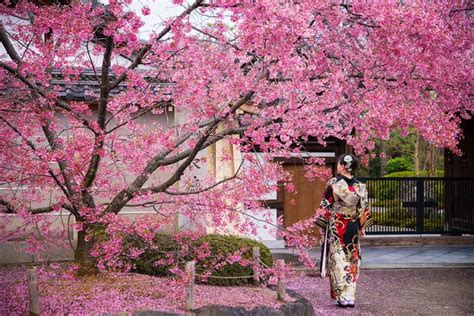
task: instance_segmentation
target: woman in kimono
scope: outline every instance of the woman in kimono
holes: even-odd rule
[[[365,229],[373,223],[368,206],[368,196],[365,184],[358,181],[353,175],[359,164],[358,158],[347,153],[337,158],[337,176],[329,180],[320,207],[319,215],[315,223],[322,228],[322,237],[328,228],[328,244],[327,263],[331,289],[331,297],[337,301],[337,305],[341,307],[354,307],[357,280],[359,276],[361,253],[359,239],[365,235]]]

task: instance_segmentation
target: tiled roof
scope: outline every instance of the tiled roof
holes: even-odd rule
[[[98,81],[93,72],[89,73],[85,72],[80,76],[80,80],[70,81],[65,81],[62,75],[58,72],[52,74],[53,76],[51,82],[54,86],[58,86],[60,90],[56,90],[60,97],[67,100],[72,100],[77,101],[81,100],[88,101],[96,98],[100,93],[100,85]],[[118,94],[126,90],[126,86],[123,84],[121,84],[115,88],[111,92],[111,94],[114,95]]]
[[[87,101],[95,99],[100,95],[100,83],[92,70],[84,70],[80,76],[80,80],[69,81],[65,81],[60,71],[53,71],[51,83],[59,88],[57,92],[61,98],[70,101]],[[112,95],[116,95],[126,90],[127,86],[125,82],[123,82],[109,92]],[[170,83],[160,82],[154,85],[155,86],[154,90],[158,90],[160,86],[168,85]],[[116,77],[113,73],[110,77],[110,81],[113,81]],[[100,73],[100,69],[98,69],[96,73]]]

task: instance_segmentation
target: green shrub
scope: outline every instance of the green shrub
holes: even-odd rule
[[[425,218],[424,223],[424,230],[427,231],[443,231],[444,227],[444,216],[439,219],[435,220],[434,220],[427,218]]]
[[[236,253],[243,249],[242,258],[252,260],[252,248],[256,246],[260,248],[260,260],[270,267],[274,264],[273,263],[270,250],[263,244],[254,240],[237,236],[228,235],[208,234],[196,240],[181,240],[178,242],[175,238],[164,235],[158,235],[154,238],[152,247],[148,246],[143,242],[135,239],[128,241],[130,246],[145,250],[141,256],[131,261],[134,266],[134,272],[150,275],[161,276],[170,276],[174,275],[170,271],[177,263],[180,268],[184,267],[186,261],[196,260],[196,274],[200,275],[207,271],[212,271],[212,276],[223,276],[228,277],[253,275],[251,266],[243,266],[238,263],[224,263],[222,267],[214,269],[215,264],[224,262],[226,256],[230,254]],[[215,285],[242,285],[251,283],[253,279],[216,279],[211,277],[207,281],[208,284]],[[207,248],[210,250],[209,255],[204,258],[198,258],[196,249],[202,249]],[[161,260],[162,264],[155,264]],[[199,282],[199,278],[195,279]]]
[[[195,271],[199,274],[208,269],[207,265],[212,262],[216,255],[220,254],[224,255],[236,252],[242,249],[247,249],[242,255],[243,259],[252,260],[252,247],[260,247],[260,260],[270,268],[273,264],[272,256],[269,249],[261,243],[251,239],[229,235],[210,234],[203,237],[197,241],[196,246],[202,245],[202,243],[207,242],[211,249],[212,256],[198,263]],[[222,268],[216,271],[211,275],[215,276],[247,276],[252,275],[252,267],[248,266],[244,267],[238,263],[227,264]],[[219,279],[209,278],[208,283],[214,285],[242,285],[251,283],[253,279]]]
[[[172,274],[170,271],[173,265],[165,264],[154,264],[160,260],[164,260],[168,259],[167,254],[170,253],[177,255],[174,257],[177,258],[180,250],[180,248],[177,241],[170,236],[161,234],[157,234],[153,240],[153,246],[151,247],[138,237],[128,237],[125,241],[127,247],[141,249],[145,251],[136,259],[132,259],[130,260],[134,267],[133,272],[150,275],[159,276],[171,276]]]
[[[373,207],[388,207],[396,205],[400,205],[402,203],[398,200],[391,200],[375,199],[375,200],[371,202],[370,206]]]
[[[392,181],[388,180],[381,180],[373,182],[369,182],[368,191],[371,197],[375,198],[379,201],[384,200],[392,200],[400,198],[402,190],[402,184],[397,181]],[[402,171],[391,173],[386,175],[385,178],[393,178],[412,177],[416,177],[416,176],[414,171]],[[444,187],[441,185],[437,187],[435,194],[437,201],[443,201]],[[436,175],[441,177],[445,174],[443,170],[438,170]],[[419,176],[427,176],[427,171],[422,171]]]
[[[409,210],[402,208],[394,207],[382,212],[374,212],[373,215],[374,224],[385,226],[389,226],[405,228],[416,229],[416,220],[415,215]]]
[[[427,181],[429,182],[425,182],[425,195],[430,198],[438,202],[438,207],[443,208],[444,206],[444,182],[442,182],[433,186],[433,182]],[[404,171],[402,172],[398,172],[386,175],[385,177],[416,177],[415,172],[411,171]],[[444,170],[437,170],[436,177],[444,177]],[[424,177],[428,176],[426,171],[421,171],[419,176]],[[389,196],[393,198],[396,197],[397,191],[391,193]],[[434,190],[434,193],[429,191]]]
[[[371,196],[379,200],[393,200],[399,198],[400,186],[400,182],[391,180],[377,180],[376,182],[371,182],[367,189]]]
[[[416,173],[413,171],[401,171],[399,172],[395,172],[385,175],[385,177],[416,177]],[[444,170],[437,170],[436,172],[436,176],[439,177],[443,177],[444,175]],[[418,176],[423,177],[429,176],[428,175],[427,171],[423,170],[421,170]]]
[[[394,158],[387,161],[387,166],[386,166],[388,174],[389,173],[391,173],[403,171],[408,171],[412,170],[413,167],[410,158],[406,157],[396,157],[398,158]]]
[[[391,207],[384,211],[378,212],[373,212],[373,216],[374,224],[378,225],[414,229],[416,229],[416,214],[414,209],[403,208],[397,207]],[[434,218],[429,218],[425,213],[424,224],[424,231],[438,231],[443,230],[444,219],[445,219],[444,215],[438,216]]]

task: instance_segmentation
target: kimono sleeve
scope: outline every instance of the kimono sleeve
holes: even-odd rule
[[[333,179],[332,179],[328,181],[328,182],[320,204],[320,209],[326,210],[326,212],[325,212],[319,216],[317,218],[315,222],[318,226],[324,229],[327,227],[328,221],[328,216],[329,212],[332,208],[334,202],[334,198],[332,184],[334,183]]]
[[[368,201],[368,194],[367,190],[363,190],[363,193],[360,198],[360,201],[358,213],[359,227],[361,230],[365,229],[370,226],[373,225],[373,220],[371,212],[369,208]]]

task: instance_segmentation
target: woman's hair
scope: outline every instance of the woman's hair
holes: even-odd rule
[[[341,164],[346,170],[352,174],[357,170],[360,164],[359,159],[353,155],[351,154],[342,154],[337,158],[337,162]]]

